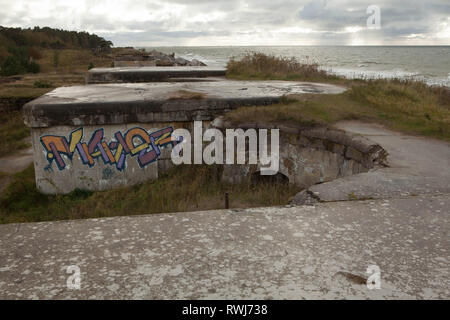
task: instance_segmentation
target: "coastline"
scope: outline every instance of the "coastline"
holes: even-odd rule
[[[174,53],[186,59],[195,58],[211,66],[218,67],[225,67],[228,60],[233,56],[239,58],[247,52],[260,52],[277,56],[296,57],[299,61],[318,63],[320,67],[337,75],[350,79],[390,79],[397,78],[423,81],[429,85],[441,85],[450,87],[450,72],[441,67],[450,64],[450,46],[303,46],[299,46],[163,46],[147,47],[137,46],[136,49],[145,49],[149,51],[153,49],[167,53]],[[422,54],[403,59],[403,51],[415,48],[427,51]],[[438,52],[427,58],[429,49],[444,49],[443,53]],[[355,53],[354,61],[346,61],[346,55]],[[387,52],[379,55],[373,53],[374,49],[382,49]],[[337,55],[333,54],[337,49]]]

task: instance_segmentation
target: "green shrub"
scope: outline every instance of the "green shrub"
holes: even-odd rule
[[[86,199],[93,195],[94,192],[93,191],[76,188],[71,192],[68,195],[67,193],[67,197],[71,200],[79,200]]]
[[[9,76],[18,74],[22,74],[26,72],[26,68],[23,65],[18,57],[14,56],[10,56],[5,59],[5,61],[1,64],[0,69],[1,69],[0,74],[3,76]]]
[[[29,49],[25,47],[13,47],[8,49],[8,50],[11,55],[6,58],[0,66],[0,75],[5,76],[9,76],[26,73],[40,73],[40,66],[34,61],[30,61]]]
[[[35,81],[33,86],[36,88],[49,88],[53,87],[53,83],[49,81],[45,80],[38,80],[36,81]]]
[[[55,50],[53,54],[53,65],[56,69],[59,65],[59,52]]]
[[[38,65],[35,61],[31,61],[27,66],[27,71],[31,73],[38,73],[40,72],[40,68],[39,63]]]

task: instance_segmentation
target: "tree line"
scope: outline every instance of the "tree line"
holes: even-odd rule
[[[110,52],[113,43],[99,36],[85,32],[70,31],[45,27],[41,28],[37,27],[25,29],[19,28],[10,28],[0,26],[0,75],[5,76],[30,72],[35,73],[39,72],[40,68],[36,61],[40,56],[39,49],[51,49],[55,50],[68,49],[89,49],[97,53],[106,53]]]

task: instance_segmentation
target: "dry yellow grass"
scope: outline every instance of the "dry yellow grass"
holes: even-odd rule
[[[340,79],[335,76],[327,74],[325,71],[319,69],[318,64],[308,63],[301,63],[294,57],[289,58],[285,57],[278,57],[255,52],[249,52],[239,60],[231,58],[227,65],[227,77],[235,79],[253,79],[257,80],[268,79],[293,80],[306,81],[335,81]]]
[[[266,184],[262,183],[254,186],[247,184],[238,184],[234,185],[221,182],[220,177],[220,167],[203,165],[187,165],[174,168],[154,181],[149,181],[139,185],[100,192],[93,192],[77,190],[67,195],[43,195],[36,189],[33,166],[13,176],[12,181],[0,197],[0,223],[24,222],[104,217],[111,216],[147,214],[154,213],[207,210],[224,208],[224,195],[227,191],[230,195],[230,207],[234,208],[281,205],[287,204],[292,196],[301,190],[293,185],[279,184]]]
[[[42,58],[36,61],[40,64],[42,73],[56,72],[63,73],[69,73],[86,72],[88,69],[90,62],[96,67],[111,67],[113,61],[112,56],[96,56],[89,50],[78,50],[74,49],[54,50],[46,49],[41,52]],[[55,52],[58,56],[58,64],[55,68],[54,61]]]
[[[445,87],[430,87],[421,82],[396,79],[390,80],[383,79],[375,80],[350,80],[331,77],[315,70],[315,66],[308,68],[291,59],[272,57],[259,54],[245,56],[241,61],[231,61],[229,65],[233,67],[232,76],[241,79],[249,78],[254,79],[308,80],[309,78],[315,81],[341,83],[349,88],[347,92],[337,95],[304,95],[296,97],[297,101],[289,103],[292,99],[286,99],[288,103],[281,103],[276,105],[253,107],[243,107],[228,113],[226,117],[237,125],[246,119],[261,122],[284,122],[307,126],[318,124],[331,124],[340,120],[351,119],[357,119],[377,122],[407,133],[423,135],[446,140],[450,140],[450,89]]]

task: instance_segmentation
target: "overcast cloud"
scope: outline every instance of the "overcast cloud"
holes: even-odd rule
[[[164,1],[152,0],[148,1],[128,0],[81,0],[77,1],[61,0],[0,0],[0,25],[5,26],[23,27],[46,26],[74,30],[83,30],[100,35],[114,42],[115,46],[214,45],[411,45],[450,45],[450,0],[399,1],[376,0],[378,1],[316,0],[277,1],[273,0],[168,0]],[[381,11],[381,30],[367,29],[366,22],[369,15],[365,11],[369,5],[377,5]]]

